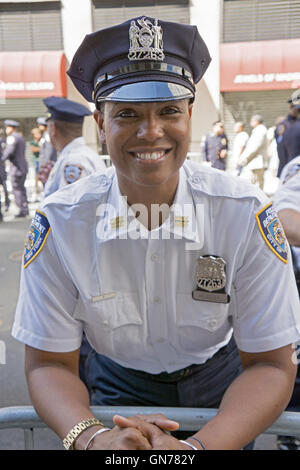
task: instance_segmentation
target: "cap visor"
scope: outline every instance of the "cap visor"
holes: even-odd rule
[[[140,82],[127,84],[117,88],[105,96],[99,96],[97,99],[98,102],[104,101],[125,102],[141,102],[164,101],[178,100],[188,98],[193,98],[194,94],[187,88],[181,85],[167,82],[150,81]]]

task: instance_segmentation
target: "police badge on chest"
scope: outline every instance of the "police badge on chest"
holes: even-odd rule
[[[226,263],[223,258],[210,255],[199,256],[197,260],[197,267],[196,276],[197,288],[191,293],[194,300],[222,303],[229,303],[231,297],[225,292],[226,280]]]

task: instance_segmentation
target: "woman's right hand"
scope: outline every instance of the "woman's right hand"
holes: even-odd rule
[[[106,431],[98,435],[94,438],[89,446],[89,450],[151,450],[152,447],[147,438],[137,429],[133,427],[124,428],[120,428],[116,426],[109,431]]]

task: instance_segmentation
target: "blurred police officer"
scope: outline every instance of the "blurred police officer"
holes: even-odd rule
[[[290,125],[294,123],[297,118],[297,110],[294,105],[292,99],[289,99],[288,102],[290,105],[289,112],[285,119],[281,120],[276,125],[275,133],[275,137],[277,145],[277,150],[279,161],[277,176],[280,177],[282,169],[289,161],[288,156],[283,140],[285,132]]]
[[[296,157],[300,155],[300,100],[297,96],[293,101],[293,107],[295,119],[291,121],[284,132],[282,141],[283,151],[285,155],[285,163],[287,163]]]
[[[48,117],[47,121],[50,140],[52,145],[59,153],[59,157],[51,170],[44,189],[44,193],[45,197],[58,190],[59,188],[72,183],[87,175],[99,170],[105,170],[106,168],[101,156],[87,146],[82,135],[82,129],[84,117],[92,114],[88,108],[76,102],[64,98],[54,97],[44,98],[44,102],[48,109]],[[50,167],[46,163],[46,172],[42,165],[40,170],[40,174],[45,176]]]
[[[57,159],[57,152],[50,140],[49,134],[47,129],[48,125],[47,121],[45,117],[38,117],[36,120],[38,127],[42,131],[42,136],[39,142],[40,149],[39,160],[39,165],[44,165],[48,162],[51,162],[53,166]]]
[[[5,201],[4,202],[4,207],[1,208],[7,211],[8,209],[10,204],[8,191],[7,186],[7,175],[5,167],[5,162],[2,161],[2,157],[5,146],[6,140],[4,136],[4,132],[3,129],[0,129],[0,184],[3,188]],[[1,206],[1,202],[0,200],[0,204]],[[0,212],[1,214],[1,210],[0,208]],[[2,219],[1,215],[0,219]]]
[[[281,175],[281,183],[274,197],[274,205],[277,210],[287,238],[291,245],[291,251],[293,259],[294,270],[299,293],[300,297],[300,155],[290,161],[283,169]],[[296,350],[296,356],[298,356],[298,370],[294,388],[293,394],[286,410],[300,412],[300,367],[299,363],[300,355],[300,343],[299,341]],[[300,431],[298,438],[289,436],[278,436],[277,445],[280,450],[300,450]]]
[[[263,117],[258,114],[251,116],[250,125],[253,130],[246,144],[245,150],[241,153],[238,165],[252,172],[252,183],[257,184],[262,190],[264,186],[264,174],[265,170],[268,166],[268,152],[267,129],[263,123]]]
[[[226,135],[224,131],[224,124],[220,121],[215,121],[213,125],[212,133],[206,136],[203,147],[203,160],[210,162],[212,167],[221,170],[225,170],[226,166],[226,161],[228,146],[228,140]]]
[[[27,195],[25,185],[26,176],[28,171],[28,166],[25,155],[25,141],[22,135],[17,130],[19,123],[13,120],[5,120],[4,123],[6,135],[6,145],[2,157],[2,161],[10,160],[11,165],[9,171],[15,202],[20,212],[15,217],[24,217],[28,215],[28,208]]]

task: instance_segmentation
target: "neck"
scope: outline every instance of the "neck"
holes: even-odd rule
[[[168,216],[170,211],[169,210],[173,203],[179,179],[179,172],[166,183],[155,186],[134,185],[131,181],[118,177],[120,192],[127,197],[127,203],[134,211],[139,221],[150,230],[151,230],[161,225]]]

